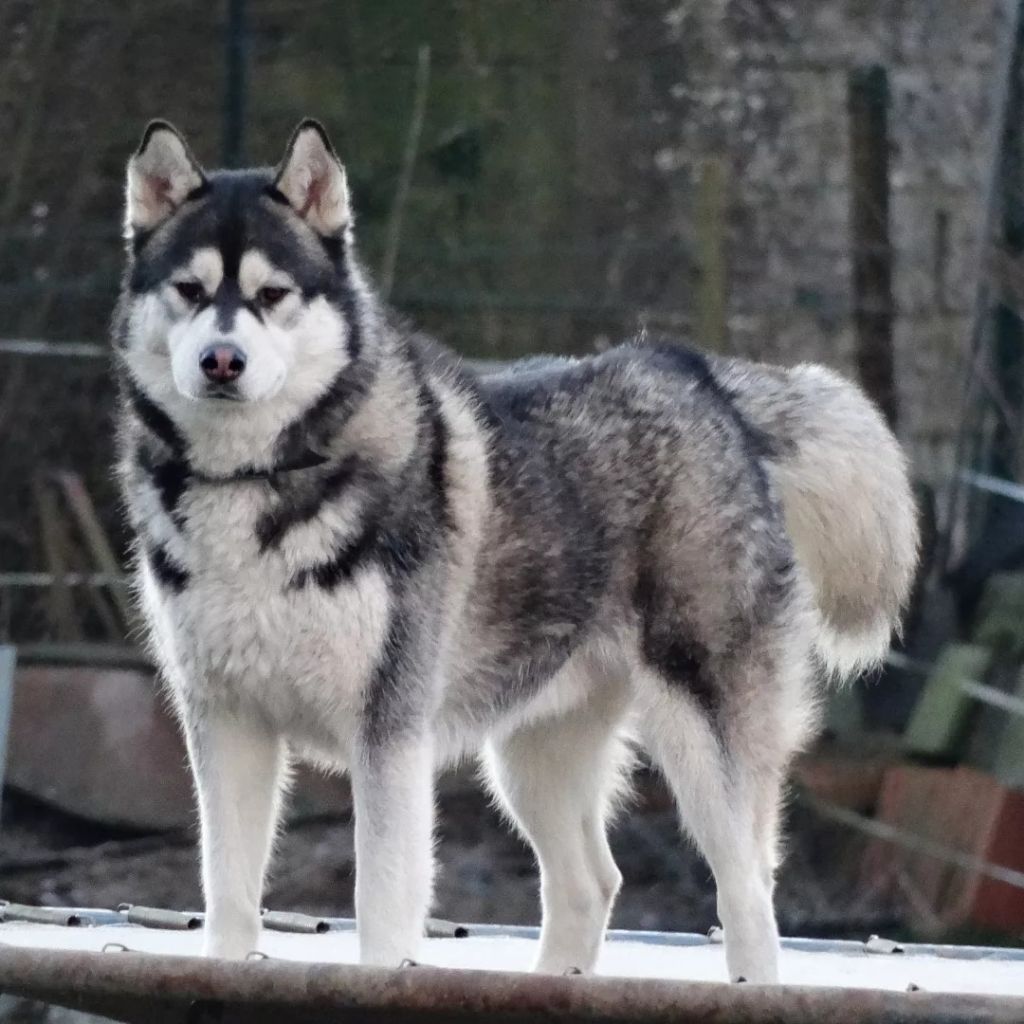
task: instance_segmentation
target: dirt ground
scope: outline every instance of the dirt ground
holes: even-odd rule
[[[0,897],[11,902],[68,906],[116,907],[121,902],[191,910],[201,905],[194,835],[130,836],[62,815],[15,794],[6,795],[0,825]],[[531,852],[505,825],[483,795],[466,781],[458,780],[443,787],[440,798],[436,916],[458,921],[536,924],[539,916],[536,871]],[[704,931],[716,923],[714,887],[708,867],[680,836],[675,815],[657,780],[642,779],[636,804],[620,816],[610,838],[625,882],[612,920],[615,928]],[[865,887],[858,868],[864,841],[796,805],[790,809],[788,853],[779,877],[776,905],[784,934],[862,938],[875,931],[899,938],[905,930],[902,909],[890,896]],[[352,916],[353,831],[350,817],[294,822],[280,839],[265,903],[269,908],[335,916]],[[0,1020],[6,1024],[84,1024],[99,1019],[0,996]]]
[[[64,816],[12,794],[5,799],[0,830],[0,898],[36,904],[115,907],[121,902],[192,910],[201,906],[194,835],[182,833],[165,836],[128,836]],[[460,921],[537,924],[537,872],[529,849],[506,827],[488,801],[471,783],[458,780],[444,787],[439,801],[437,916]],[[647,779],[635,806],[622,814],[612,832],[612,846],[625,880],[612,925],[622,928],[704,931],[716,922],[714,888],[708,867],[680,836],[674,812],[657,782]],[[795,935],[863,936],[869,931],[901,929],[901,912],[888,896],[865,889],[858,870],[862,839],[818,819],[798,805],[790,808],[788,852],[779,877],[777,904],[782,931]],[[351,819],[342,817],[293,823],[280,839],[265,903],[267,907],[334,916],[352,915],[353,832]]]

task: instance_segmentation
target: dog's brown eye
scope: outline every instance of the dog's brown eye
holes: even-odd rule
[[[190,281],[175,282],[174,286],[181,297],[187,302],[191,304],[197,304],[203,299],[205,294],[203,288],[198,282]]]
[[[266,286],[258,290],[257,295],[257,299],[260,305],[265,308],[271,308],[283,300],[290,290],[283,287],[278,287]]]

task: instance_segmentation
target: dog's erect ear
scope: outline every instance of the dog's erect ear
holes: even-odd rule
[[[164,121],[152,121],[145,130],[139,148],[129,161],[127,172],[126,231],[153,229],[173,213],[190,194],[205,183],[204,173],[190,151],[186,142],[173,126]]]
[[[283,159],[276,172],[274,185],[295,211],[315,231],[324,236],[334,236],[345,229],[351,218],[346,174],[323,127],[316,120],[306,119],[297,127],[288,145]]]

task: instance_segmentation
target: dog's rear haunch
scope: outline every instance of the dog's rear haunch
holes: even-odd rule
[[[433,776],[441,765],[480,755],[496,798],[537,851],[544,922],[538,970],[594,969],[620,878],[604,835],[638,743],[668,777],[683,821],[716,875],[730,978],[776,981],[778,939],[772,904],[780,826],[780,794],[792,756],[813,732],[819,668],[842,675],[880,660],[907,596],[917,556],[915,518],[902,454],[876,411],[855,387],[817,366],[788,370],[703,356],[671,340],[639,341],[587,359],[533,359],[482,377],[401,322],[376,298],[356,257],[346,176],[320,125],[303,122],[277,169],[206,173],[173,127],[155,121],[128,165],[128,265],[113,331],[122,391],[120,470],[137,544],[137,578],[153,644],[186,734],[201,810],[207,953],[242,958],[259,943],[261,893],[289,760],[304,759],[351,773],[356,817],[356,907],[363,961],[393,965],[417,956],[432,889]]]

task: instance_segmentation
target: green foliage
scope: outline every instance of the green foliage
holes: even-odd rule
[[[1024,660],[1024,573],[1007,572],[993,575],[988,581],[979,607],[972,636],[974,642],[991,648],[1001,662],[1019,662]]]
[[[949,644],[942,650],[923,688],[904,736],[906,748],[915,754],[946,759],[956,756],[968,728],[973,705],[972,699],[964,693],[961,684],[966,680],[981,681],[988,669],[992,658],[991,652],[983,646],[960,644]]]
[[[477,3],[382,0],[315,10],[282,31],[278,43],[256,53],[249,114],[261,133],[250,141],[259,158],[272,160],[296,118],[308,113],[326,122],[348,167],[355,199],[360,247],[371,269],[378,267],[392,206],[413,102],[416,55],[421,44],[430,46],[431,62],[425,122],[401,237],[394,300],[420,319],[434,320],[431,309],[450,304],[463,313],[440,326],[459,347],[473,355],[515,355],[524,347],[502,330],[497,336],[480,322],[507,307],[563,299],[571,283],[562,271],[565,261],[536,258],[545,243],[566,239],[574,168],[565,151],[565,84],[558,72],[560,43],[565,36],[566,18],[561,4],[510,2]]]

